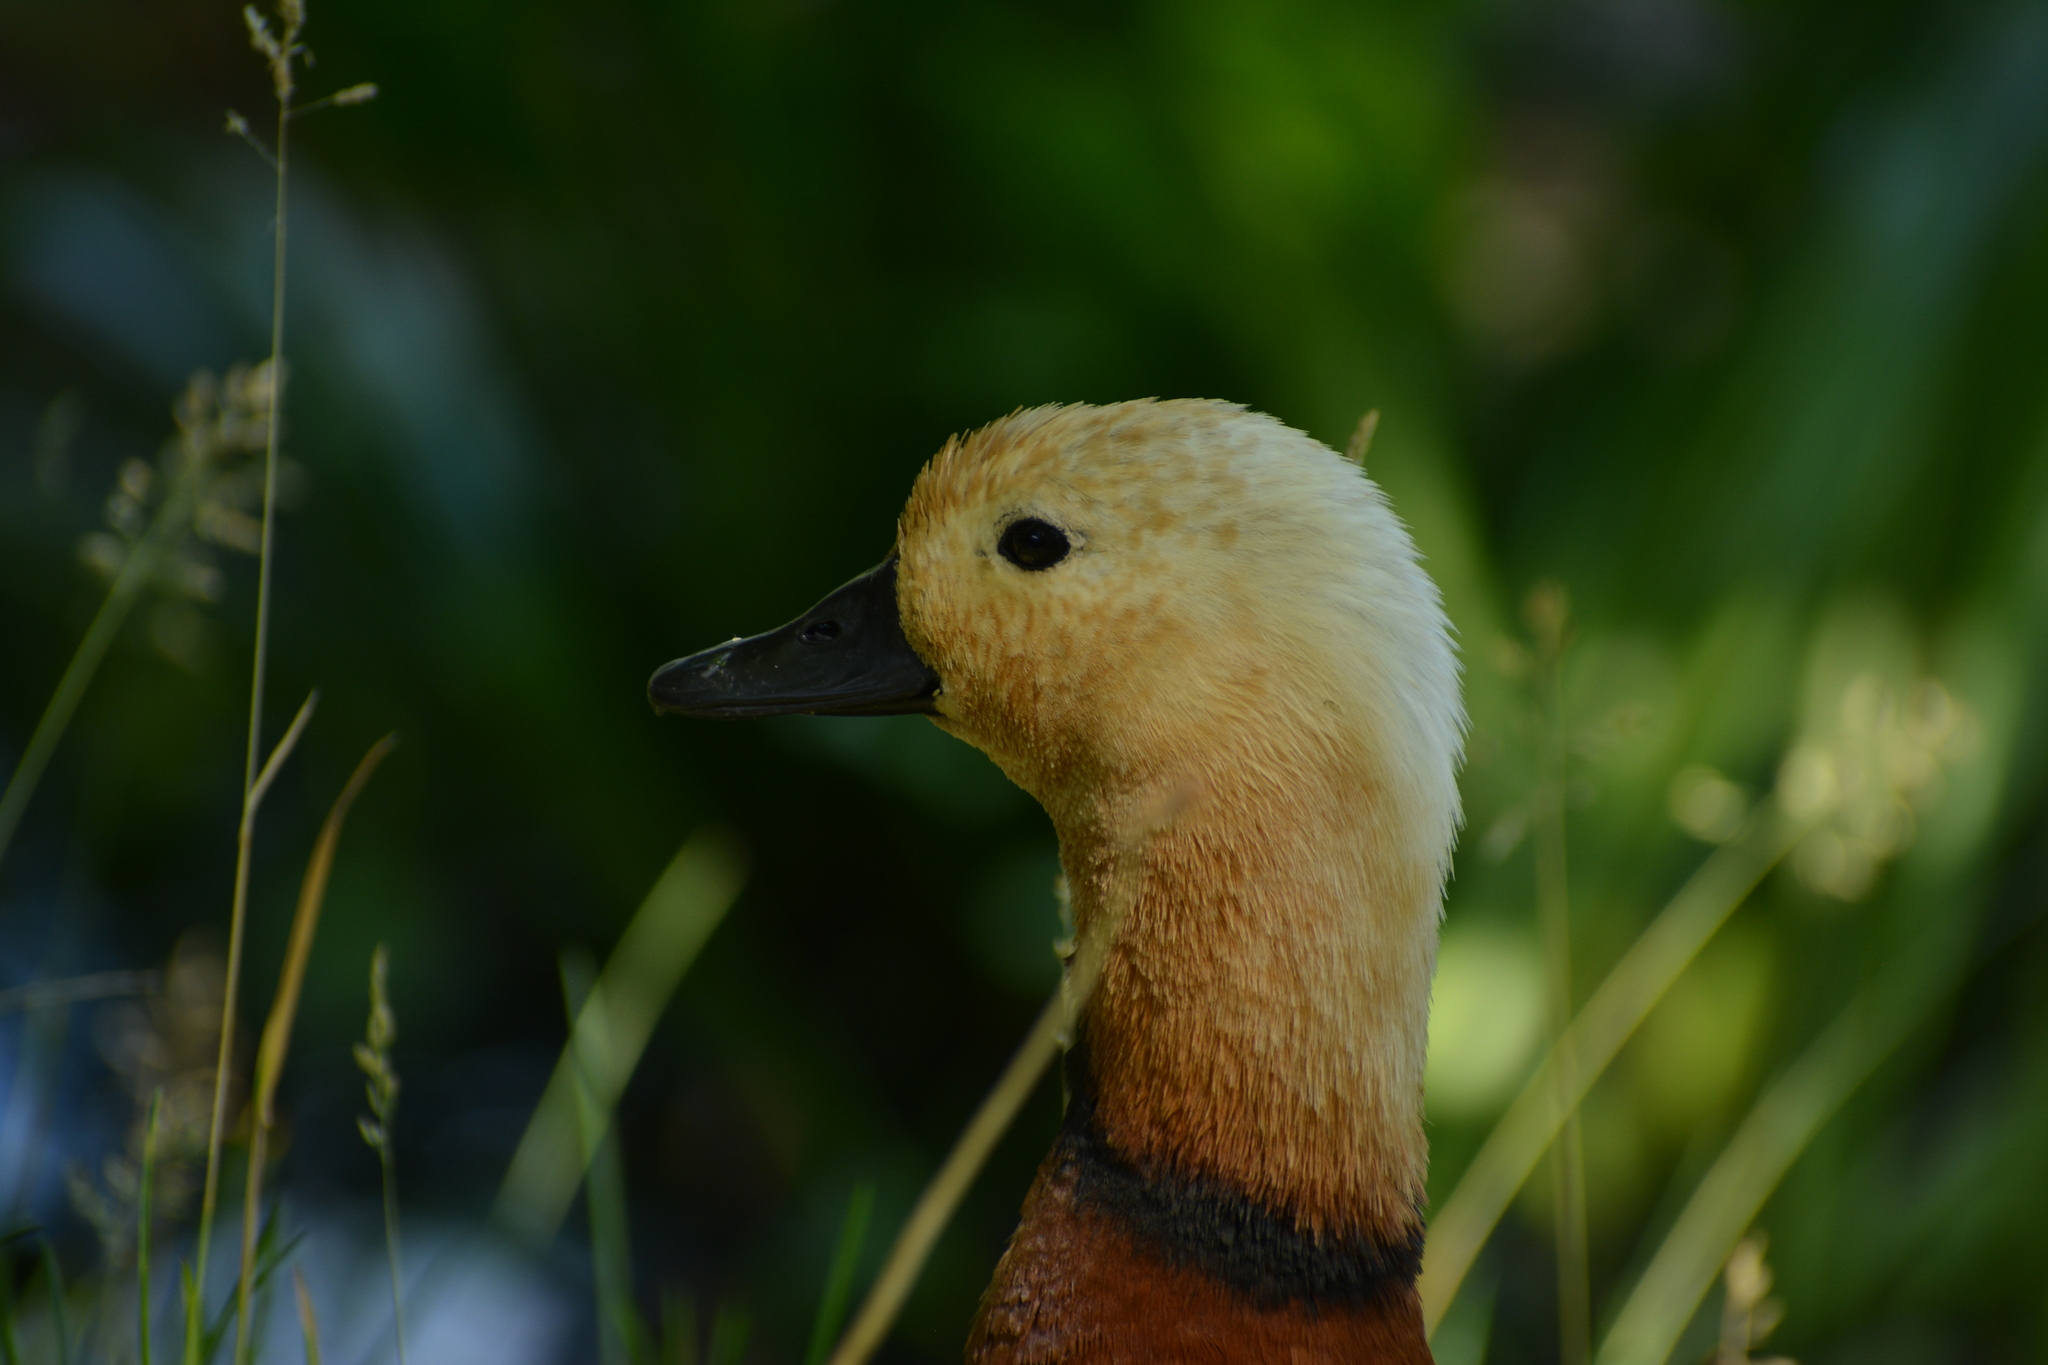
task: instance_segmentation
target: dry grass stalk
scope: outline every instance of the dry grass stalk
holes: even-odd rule
[[[1381,417],[1379,409],[1371,409],[1362,416],[1347,444],[1344,453],[1347,460],[1363,469]]]
[[[1142,821],[1122,856],[1115,886],[1101,914],[1080,936],[1070,956],[1061,982],[997,1082],[963,1130],[946,1159],[921,1193],[879,1274],[828,1365],[863,1365],[882,1344],[937,1242],[971,1184],[1054,1058],[1072,1043],[1072,1031],[1093,992],[1128,908],[1135,903],[1146,841],[1175,818],[1198,794],[1186,787],[1168,791]]]
[[[263,148],[241,116],[230,110],[227,129],[255,145],[274,172],[273,271],[270,352],[266,367],[269,397],[264,444],[261,514],[257,537],[258,583],[241,819],[239,825],[219,1066],[194,1281],[203,1295],[212,1219],[217,1197],[220,1149],[226,1097],[226,1075],[241,966],[254,821],[260,795],[257,767],[264,702],[283,397],[288,228],[289,130],[295,112],[296,64],[307,56],[301,39],[307,15],[304,0],[279,0],[277,29],[251,4],[242,11],[253,46],[262,56],[272,79],[277,112],[274,151]],[[203,1325],[202,1304],[188,1307],[185,1365],[196,1365]],[[355,87],[329,102],[357,103],[374,95],[374,87]]]
[[[321,1349],[317,1319],[307,1284],[300,1268],[294,1263],[293,1270],[294,1291],[304,1344],[307,1365],[321,1365]]]
[[[298,742],[316,707],[318,693],[311,693],[258,775],[246,786],[238,839],[238,856],[228,958],[223,982],[217,1061],[206,1152],[206,1168],[192,1284],[203,1298],[213,1215],[217,1206],[220,1165],[229,1095],[242,935],[246,914],[249,851],[252,841],[254,816],[265,794]],[[196,1365],[201,1357],[200,1342],[204,1327],[203,1303],[194,1300],[187,1308],[185,1365]]]
[[[266,671],[275,524],[278,453],[283,401],[283,349],[288,231],[288,140],[295,63],[303,52],[299,39],[305,16],[303,0],[281,0],[282,35],[276,35],[253,5],[243,10],[254,47],[264,56],[272,77],[278,109],[275,153],[267,156],[274,172],[275,200],[270,366],[272,393],[266,434],[258,564],[258,582],[241,818],[239,822],[221,1041],[221,1055],[197,1250],[195,1281],[203,1297],[212,1220],[217,1198],[221,1139],[225,1117],[225,1078],[239,986],[255,816],[260,800],[258,773]],[[197,1313],[188,1309],[185,1365],[196,1365],[203,1322],[203,1303]],[[242,121],[231,113],[228,127],[234,131]],[[245,1232],[245,1264],[250,1239]],[[238,129],[247,138],[246,123]]]
[[[259,774],[266,674],[285,371],[283,346],[286,303],[290,124],[295,115],[296,63],[308,57],[301,39],[307,16],[304,0],[279,0],[277,29],[251,4],[242,11],[254,47],[263,57],[272,80],[277,110],[275,150],[263,147],[240,114],[228,111],[227,130],[251,143],[274,172],[273,268],[270,355],[259,371],[264,400],[261,512],[252,536],[259,564],[241,819],[238,824],[236,864],[216,1080],[194,1272],[188,1280],[184,1365],[198,1365],[205,1328],[203,1297],[217,1195],[234,1025],[240,976],[255,818],[270,777],[304,722],[305,710]],[[351,86],[316,105],[358,104],[376,96],[374,85]],[[246,518],[221,520],[225,531],[247,530]],[[246,1299],[248,1239],[245,1229],[242,1298]]]
[[[244,1205],[234,1361],[247,1360],[250,1299],[253,1286],[262,1183],[269,1136],[275,1122],[274,1101],[296,1017],[304,975],[317,928],[338,841],[348,813],[370,776],[396,743],[396,735],[387,735],[371,746],[333,804],[318,835],[301,888],[276,997],[265,1026],[256,1061],[253,1122]]]
[[[1086,936],[1070,963],[1068,982],[1049,1001],[992,1090],[962,1132],[948,1156],[920,1196],[862,1306],[828,1365],[863,1365],[886,1336],[937,1241],[976,1175],[1054,1058],[1063,1050],[1064,1040],[1100,973],[1107,935]]]
[[[352,1054],[366,1077],[366,1100],[372,1113],[357,1120],[363,1139],[379,1155],[387,1255],[398,1357],[401,1365],[407,1360],[402,1299],[402,1277],[395,1177],[395,1159],[391,1135],[401,1083],[389,1052],[397,1037],[396,1019],[388,998],[388,950],[380,942],[373,954],[370,979],[371,1006],[363,1041],[356,1043]]]

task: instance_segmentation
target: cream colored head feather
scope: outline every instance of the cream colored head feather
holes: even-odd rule
[[[909,640],[942,677],[941,723],[991,756],[1052,810],[1105,781],[1145,781],[1231,737],[1261,742],[1283,761],[1305,748],[1370,746],[1414,823],[1409,835],[1442,872],[1459,816],[1456,781],[1464,724],[1455,656],[1438,592],[1379,488],[1355,464],[1273,418],[1216,400],[1174,400],[1043,407],[1020,412],[946,445],[918,478],[899,526],[899,599]],[[1072,554],[1046,572],[1023,571],[996,553],[1005,526],[1027,516],[1052,523],[1071,538]]]
[[[1083,922],[1148,800],[1173,787],[1198,793],[1195,807],[1145,853],[1147,882],[1098,993],[1090,1036],[1112,1137],[1123,1150],[1227,1178],[1306,1217],[1392,1226],[1413,1218],[1425,1158],[1419,1107],[1428,991],[1441,889],[1459,816],[1456,780],[1464,729],[1457,664],[1439,594],[1378,487],[1357,467],[1301,432],[1227,402],[1184,400],[1034,408],[948,443],[918,478],[899,526],[898,598],[905,636],[941,679],[937,723],[985,751],[1053,816]],[[1058,563],[1034,572],[998,552],[1004,528],[1024,518],[1056,526],[1072,548]]]

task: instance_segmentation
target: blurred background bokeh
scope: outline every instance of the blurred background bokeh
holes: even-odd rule
[[[1887,1044],[1763,1206],[1784,1320],[1771,1347],[1806,1362],[2048,1361],[2048,805],[2048,6],[2004,0],[1225,0],[867,5],[831,0],[315,0],[309,93],[375,80],[378,100],[309,117],[295,135],[285,508],[279,524],[269,732],[317,685],[322,708],[265,810],[255,867],[244,1027],[269,1000],[312,833],[361,751],[387,729],[402,736],[343,839],[282,1099],[281,1170],[331,1317],[376,1276],[378,1163],[354,1129],[369,953],[388,942],[404,1099],[395,1135],[402,1205],[448,1308],[415,1359],[596,1360],[580,1221],[539,1259],[478,1238],[486,1210],[563,1041],[562,952],[605,953],[689,831],[722,822],[749,852],[750,880],[666,1011],[618,1111],[638,1292],[745,1309],[751,1361],[797,1360],[850,1190],[874,1180],[880,1248],[1056,980],[1055,850],[1046,820],[987,763],[918,719],[694,724],[650,715],[644,680],[665,659],[782,621],[884,555],[910,478],[947,435],[1032,403],[1198,395],[1246,402],[1340,447],[1366,408],[1385,414],[1368,464],[1413,528],[1460,629],[1473,719],[1465,831],[1446,920],[1430,1098],[1440,1200],[1535,1062],[1545,1022],[1530,831],[1543,721],[1524,602],[1544,582],[1570,597],[1564,676],[1574,973],[1581,999],[1801,746],[1864,743],[1879,774],[1768,877],[1656,1009],[1584,1108],[1595,1321],[1607,1321],[1750,1106],[1871,983],[1918,969]],[[268,352],[271,176],[223,117],[268,112],[269,84],[227,0],[0,2],[0,769],[11,769],[106,586],[91,561],[125,462],[154,457],[188,377]],[[80,1277],[111,1252],[92,1217],[145,1087],[202,1062],[232,880],[255,577],[251,558],[215,550],[180,591],[152,591],[115,644],[0,870],[0,988],[114,969],[167,969],[162,995],[0,1014],[0,1229],[35,1222]],[[1060,1105],[1047,1082],[973,1190],[883,1358],[952,1361]],[[1547,1182],[1537,1179],[1478,1261],[1446,1359],[1547,1362],[1559,1354]],[[368,1329],[337,1360],[389,1356]]]

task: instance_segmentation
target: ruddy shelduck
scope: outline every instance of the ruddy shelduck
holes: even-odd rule
[[[1067,1114],[971,1329],[970,1362],[1428,1362],[1416,1293],[1427,1153],[1422,1104],[1428,1002],[1442,893],[1460,810],[1456,782],[1464,725],[1457,663],[1438,592],[1381,491],[1359,467],[1301,432],[1227,402],[1187,400],[1036,408],[948,442],[915,481],[890,558],[781,630],[720,646],[663,667],[649,686],[658,709],[697,716],[920,713],[987,754],[1052,817],[1079,931],[1113,910],[1121,919],[1067,1056]]]

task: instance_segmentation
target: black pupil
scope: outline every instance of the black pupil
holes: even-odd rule
[[[1012,523],[1002,534],[998,547],[1003,556],[1017,566],[1029,570],[1042,570],[1060,562],[1069,553],[1070,544],[1065,534],[1057,528],[1041,520],[1027,518]]]

